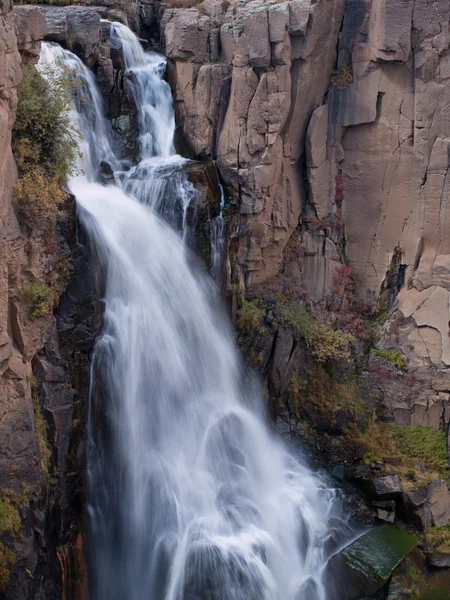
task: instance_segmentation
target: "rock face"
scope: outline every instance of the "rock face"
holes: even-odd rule
[[[384,414],[400,425],[421,424],[449,430],[450,412],[450,328],[450,225],[448,213],[449,118],[445,107],[449,104],[449,7],[447,1],[405,0],[394,2],[375,0],[266,2],[205,0],[199,8],[165,8],[160,23],[162,41],[169,60],[169,79],[174,90],[177,113],[187,141],[197,156],[216,159],[226,190],[237,208],[229,230],[232,284],[252,290],[282,273],[306,290],[312,302],[322,306],[332,290],[337,267],[344,262],[352,267],[361,301],[374,304],[379,297],[397,316],[387,321],[383,334],[383,347],[401,350],[410,371],[392,372],[370,359],[372,395],[380,400]]]
[[[63,44],[84,60],[88,59],[101,41],[102,33],[100,21],[100,15],[94,10],[87,8],[70,7],[66,8],[42,7],[47,24],[45,39]]]
[[[306,203],[304,180],[305,141],[307,125],[313,111],[322,103],[336,59],[336,45],[345,5],[343,0],[314,2],[307,0],[297,0],[282,3],[254,1],[225,3],[212,0],[203,2],[201,14],[197,9],[166,9],[161,24],[166,53],[170,62],[169,78],[175,90],[176,103],[186,138],[199,156],[216,158],[219,168],[233,195],[237,197],[239,215],[233,235],[238,245],[234,278],[244,287],[273,277],[280,270],[283,251]]]
[[[83,420],[80,405],[89,378],[85,369],[95,332],[94,310],[91,299],[82,311],[83,303],[80,298],[68,313],[70,305],[66,296],[56,319],[52,311],[33,320],[30,315],[30,304],[23,287],[35,282],[53,282],[60,277],[70,277],[72,260],[69,246],[75,247],[75,224],[73,202],[68,202],[57,221],[55,238],[51,232],[36,230],[26,232],[20,228],[13,207],[14,186],[17,180],[17,173],[11,149],[11,136],[17,102],[17,89],[24,72],[33,68],[38,59],[46,24],[43,14],[38,8],[24,6],[12,8],[11,1],[2,1],[0,5],[0,412],[2,423],[0,434],[0,499],[8,497],[19,512],[21,523],[21,535],[13,549],[16,563],[11,567],[7,589],[0,592],[5,600],[22,600],[40,597],[50,600],[61,598],[63,578],[67,587],[76,563],[64,558],[75,545],[81,502],[82,453],[77,456],[77,449]],[[0,532],[1,542],[8,544],[12,542]],[[68,600],[76,597],[66,588],[65,596]],[[83,281],[84,295],[89,294],[90,287]],[[76,362],[73,355],[74,346],[78,345]],[[65,569],[69,572],[61,578],[61,571]],[[58,329],[65,333],[58,336]]]
[[[420,530],[424,530],[426,527],[447,525],[450,520],[450,494],[446,482],[438,479],[427,488],[418,492],[411,492],[404,494],[404,503],[409,521],[415,524]]]

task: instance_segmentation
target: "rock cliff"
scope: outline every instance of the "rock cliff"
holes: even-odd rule
[[[21,291],[29,281],[53,278],[56,257],[43,244],[38,232],[24,233],[17,222],[12,201],[17,175],[11,151],[11,133],[21,73],[34,66],[42,38],[59,42],[79,55],[95,72],[117,131],[130,137],[125,153],[133,152],[133,114],[118,48],[109,46],[107,19],[127,22],[149,42],[160,45],[168,57],[168,77],[174,93],[178,124],[193,157],[216,161],[225,189],[229,247],[228,289],[264,298],[256,313],[256,326],[251,335],[240,335],[243,350],[266,380],[271,411],[289,431],[304,433],[303,421],[320,433],[317,445],[336,472],[359,481],[368,479],[369,466],[359,464],[365,451],[358,443],[343,448],[346,428],[353,423],[365,428],[368,412],[399,425],[428,425],[449,433],[450,416],[450,258],[449,185],[450,101],[449,2],[420,0],[233,0],[175,1],[143,0],[121,7],[107,1],[99,7],[43,8],[21,7],[13,10],[9,0],[0,0],[0,402],[2,425],[0,436],[0,485],[19,497],[24,536],[18,543],[17,559],[6,598],[27,598],[52,580],[49,572],[54,569],[60,582],[60,567],[41,558],[50,551],[66,572],[82,557],[82,541],[76,528],[69,530],[80,514],[71,509],[70,490],[79,492],[80,481],[68,483],[76,468],[76,439],[82,436],[82,404],[88,379],[88,359],[98,321],[92,283],[83,267],[86,249],[76,246],[76,277],[69,285],[56,314],[30,321],[28,304]],[[323,321],[330,317],[330,298],[344,293],[342,264],[351,274],[355,303],[382,307],[386,315],[375,342],[378,353],[359,340],[351,367],[343,367],[328,380],[288,321],[282,304],[293,297],[308,298]],[[450,507],[446,484],[439,480],[420,493],[395,490],[394,501],[419,519],[419,525],[449,521]],[[57,508],[64,516],[59,531],[46,532],[49,512],[48,483],[40,466],[36,430],[40,414],[49,425],[54,464],[58,466]],[[70,201],[61,228],[61,240],[75,244]],[[362,407],[341,386],[352,374],[357,377]],[[80,593],[80,583],[66,582],[67,599]],[[331,423],[327,405],[318,407],[317,397],[333,399]],[[390,514],[382,492],[376,510]],[[58,597],[58,583],[42,597]],[[23,501],[23,482],[34,492]],[[46,539],[56,540],[56,547],[49,551]],[[309,393],[312,385],[320,388],[320,394]],[[32,381],[38,395],[32,401]]]
[[[386,325],[381,344],[401,349],[414,373],[413,396],[407,386],[382,386],[387,411],[401,423],[419,423],[448,428],[449,390],[447,369],[450,353],[448,214],[448,88],[446,68],[450,55],[448,33],[449,9],[447,1],[403,0],[397,3],[381,0],[258,2],[223,2],[208,0],[191,8],[166,8],[161,19],[162,40],[170,65],[169,75],[185,137],[197,155],[216,159],[230,198],[237,207],[230,228],[230,257],[233,283],[250,290],[282,273],[297,282],[315,304],[322,304],[333,291],[336,270],[341,262],[350,266],[362,301],[375,304],[381,296],[397,319]]]
[[[80,553],[73,550],[81,545],[81,538],[77,539],[81,507],[82,460],[77,461],[77,445],[83,436],[81,404],[89,377],[89,354],[94,340],[89,331],[94,309],[91,289],[82,267],[86,262],[76,241],[73,199],[69,198],[61,208],[53,227],[23,227],[16,216],[14,200],[17,171],[11,148],[11,135],[14,124],[18,90],[23,74],[33,69],[39,57],[41,43],[46,31],[46,19],[40,9],[26,6],[13,8],[8,0],[0,5],[0,377],[0,502],[19,517],[20,527],[13,537],[6,531],[0,532],[2,577],[0,593],[4,599],[60,598],[64,588],[65,597],[72,598],[70,587],[84,585],[81,577],[75,585],[71,580],[70,571],[79,573]],[[34,316],[30,289],[52,290],[52,299],[45,304],[46,309]],[[56,314],[53,310],[75,267],[78,275],[71,282]],[[12,553],[6,561],[3,550],[5,544]]]

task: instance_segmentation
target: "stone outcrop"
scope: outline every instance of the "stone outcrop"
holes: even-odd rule
[[[450,100],[446,68],[449,59],[448,36],[449,7],[446,2],[429,3],[422,1],[380,2],[349,2],[340,36],[336,77],[325,104],[315,111],[308,128],[308,176],[311,198],[320,219],[330,220],[341,209],[345,226],[345,252],[357,275],[361,292],[366,298],[377,298],[395,253],[400,252],[404,279],[397,306],[407,321],[401,336],[401,347],[419,369],[431,364],[436,367],[448,366],[450,358],[448,260],[448,194],[447,185],[449,120],[444,107]],[[333,192],[337,175],[342,177],[344,191],[340,206],[334,201]],[[343,78],[346,72],[350,73],[350,79]]]
[[[44,7],[42,9],[45,15],[47,26],[45,37],[46,40],[60,43],[66,46],[81,58],[86,61],[93,53],[95,49],[100,43],[102,36],[102,32],[99,13],[91,8],[71,7],[66,8]]]
[[[198,156],[216,158],[221,173],[237,200],[238,215],[232,235],[237,245],[234,278],[243,287],[269,279],[278,273],[281,267],[283,250],[296,227],[306,202],[304,156],[306,129],[312,113],[322,102],[335,64],[337,40],[345,7],[344,0],[314,2],[305,0],[280,3],[259,1],[222,3],[217,0],[205,0],[201,9],[166,9],[161,22],[165,50],[169,60],[169,78],[174,89],[177,109],[187,139]]]

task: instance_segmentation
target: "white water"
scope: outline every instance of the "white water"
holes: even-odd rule
[[[163,202],[179,204],[177,185],[173,185],[173,165],[181,159],[172,155],[173,110],[160,69],[147,68],[155,62],[137,48],[133,35],[122,26],[114,26],[123,41],[127,68],[141,67],[135,98],[147,106],[140,117],[142,162],[124,179],[124,189],[100,186],[92,181],[93,168],[70,183],[78,203],[80,218],[96,250],[105,282],[103,327],[93,355],[88,454],[91,533],[89,537],[90,575],[92,600],[326,600],[321,574],[329,551],[330,521],[338,522],[339,507],[334,494],[319,477],[292,457],[266,426],[260,394],[244,392],[239,362],[228,326],[211,303],[210,282],[192,271],[191,261],[182,238],[156,214]],[[94,143],[83,125],[92,121],[92,105],[78,105],[77,121],[87,144]],[[60,50],[69,68],[74,56]],[[106,140],[97,139],[98,147],[108,146]],[[85,75],[93,95],[94,81]],[[45,52],[56,53],[54,45]],[[166,209],[165,222],[172,217]]]
[[[220,193],[220,213],[218,216],[211,220],[210,228],[211,236],[211,274],[221,290],[223,282],[223,270],[225,235],[224,236],[225,220],[223,216],[223,211],[225,204],[225,196],[223,187],[219,180],[218,173],[217,175],[217,179],[219,183]]]

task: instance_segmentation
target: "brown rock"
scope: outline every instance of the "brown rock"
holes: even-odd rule
[[[36,63],[39,57],[41,45],[41,40],[43,39],[46,29],[46,20],[42,11],[38,8],[23,6],[15,6],[14,13],[18,48],[22,56],[22,61],[26,64],[32,64]]]

